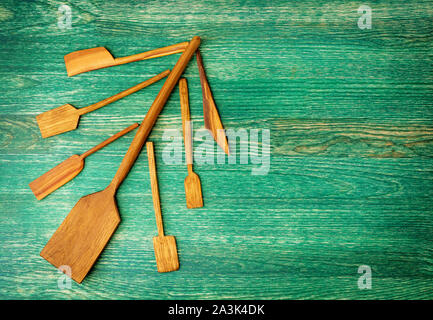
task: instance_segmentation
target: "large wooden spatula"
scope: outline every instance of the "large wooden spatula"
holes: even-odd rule
[[[213,97],[206,75],[203,65],[202,59],[199,50],[197,50],[196,55],[200,78],[202,88],[203,102],[203,112],[204,118],[205,128],[208,129],[217,143],[228,156],[229,153],[229,148],[227,138],[216,106]]]
[[[89,71],[104,68],[123,64],[136,61],[149,59],[168,55],[183,52],[189,43],[187,42],[180,43],[165,47],[125,57],[118,58],[114,58],[106,48],[100,47],[76,51],[65,55],[64,58],[68,76],[72,76]]]
[[[51,238],[41,252],[41,256],[56,267],[66,265],[71,268],[71,278],[80,283],[89,271],[108,242],[120,222],[120,218],[115,199],[115,193],[133,165],[141,150],[157,118],[164,106],[173,89],[194,53],[200,45],[200,37],[194,37],[180,57],[148,111],[135,136],[113,179],[105,190],[82,197],[77,203]]]
[[[201,184],[199,176],[193,171],[193,159],[192,138],[189,103],[187,80],[183,77],[179,82],[182,123],[184,139],[185,153],[186,163],[187,161],[188,174],[184,181],[186,200],[187,208],[196,208],[203,207]]]
[[[153,201],[158,232],[158,236],[154,237],[153,240],[155,254],[158,272],[167,272],[179,270],[179,264],[175,236],[167,236],[164,234],[164,230],[161,210],[159,192],[156,171],[153,142],[147,142],[146,144],[148,157],[149,169],[152,194]]]
[[[167,76],[171,70],[167,70],[159,74],[130,88],[110,97],[89,106],[78,109],[69,104],[66,104],[57,108],[50,110],[36,116],[36,119],[41,132],[42,137],[45,138],[66,132],[76,129],[80,116],[98,109],[140,90],[158,81]]]
[[[138,123],[135,123],[112,136],[86,152],[80,155],[73,155],[44,174],[30,183],[29,186],[36,197],[39,201],[71,180],[81,172],[84,166],[84,159],[90,155],[104,147],[127,133],[138,127]]]

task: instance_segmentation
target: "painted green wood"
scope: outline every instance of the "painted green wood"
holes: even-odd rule
[[[372,30],[360,30],[357,25],[360,2],[294,1],[172,1],[74,1],[72,5],[72,28],[61,30],[57,26],[58,8],[65,1],[1,1],[0,8],[0,299],[429,299],[433,298],[433,211],[430,203],[433,195],[433,114],[432,31],[433,8],[430,1],[369,1],[373,11]],[[163,83],[159,83],[82,118],[77,131],[42,140],[33,116],[68,102],[80,108],[118,92],[174,65],[178,55],[90,72],[68,79],[62,56],[75,50],[104,45],[118,57],[190,39],[199,34],[203,40],[201,48],[209,80],[226,129],[270,129],[271,137],[269,175],[252,176],[253,164],[205,164],[195,166],[203,187],[205,208],[186,210],[183,183],[187,168],[182,165],[162,165],[162,150],[170,145],[163,138],[164,129],[182,129],[178,91],[173,92],[150,137],[156,144],[160,189],[166,232],[177,237],[181,268],[177,273],[157,274],[151,237],[156,234],[146,156],[143,152],[116,196],[123,222],[84,283],[62,290],[56,284],[61,275],[38,254],[80,196],[103,189],[112,178],[134,135],[124,137],[88,158],[83,173],[39,203],[28,188],[28,183],[71,154],[82,152],[104,138],[143,117]],[[196,130],[203,128],[200,84],[195,61],[186,70],[190,91],[191,111]],[[359,265],[372,267],[372,290],[360,290],[357,286]]]

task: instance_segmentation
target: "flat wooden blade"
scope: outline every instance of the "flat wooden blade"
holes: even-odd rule
[[[102,47],[95,48],[87,49],[73,52],[66,55],[64,57],[65,64],[68,76],[72,76],[78,74],[89,71],[107,67],[114,65],[114,59],[110,52],[106,48]]]
[[[71,273],[71,278],[80,284],[94,264],[121,221],[115,201],[113,189],[107,188],[105,190],[82,197],[77,203],[45,246],[40,255],[49,262],[58,268],[63,265],[69,266]]]
[[[201,56],[199,50],[197,50],[196,55],[202,89],[203,101],[203,114],[204,118],[205,128],[208,129],[217,143],[228,156],[229,150],[227,138],[216,106],[213,97],[207,78],[205,73]]]
[[[184,181],[187,208],[196,208],[203,207],[203,200],[202,195],[201,184],[199,176],[194,172],[190,172]]]
[[[175,271],[179,269],[179,263],[177,250],[175,236],[157,236],[153,238],[153,240],[158,273],[159,272],[168,272]]]
[[[84,160],[78,155],[73,155],[44,174],[30,183],[29,185],[36,198],[39,200],[43,199],[45,197],[71,180],[77,175],[81,172],[84,166]]]
[[[80,116],[78,110],[70,104],[66,104],[57,108],[47,111],[36,116],[37,123],[39,127],[42,137],[45,138],[59,134],[76,129]]]

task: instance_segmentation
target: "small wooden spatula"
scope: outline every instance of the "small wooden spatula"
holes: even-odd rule
[[[115,134],[101,143],[80,155],[73,155],[29,184],[30,188],[38,200],[42,199],[65,184],[71,180],[81,172],[84,166],[84,159],[90,155],[104,147],[122,136],[138,127],[138,122],[132,125]]]
[[[203,112],[204,118],[205,128],[208,129],[217,143],[228,156],[229,153],[229,148],[227,138],[216,106],[213,97],[206,75],[203,65],[201,55],[199,50],[197,50],[196,55],[200,78],[202,88],[203,102]]]
[[[125,57],[118,58],[114,58],[106,48],[100,47],[76,51],[68,54],[64,56],[65,65],[66,67],[68,76],[72,76],[93,70],[114,66],[136,61],[149,59],[168,55],[183,52],[189,43],[187,42],[180,43],[165,47]]]
[[[156,220],[158,232],[158,236],[154,237],[153,240],[155,254],[158,272],[169,272],[179,270],[179,264],[175,236],[168,236],[164,235],[164,231],[160,203],[159,192],[156,171],[153,142],[147,142],[146,144],[148,157],[150,177],[151,187]]]
[[[81,115],[91,112],[118,100],[142,89],[154,83],[167,76],[171,70],[167,70],[153,77],[130,88],[110,97],[89,106],[78,109],[69,104],[66,104],[57,108],[47,111],[36,116],[36,119],[41,132],[42,137],[45,138],[66,132],[76,129]]]
[[[188,174],[184,181],[186,200],[187,208],[196,208],[203,207],[201,184],[199,176],[193,171],[193,161],[192,138],[188,92],[187,80],[185,78],[181,78],[179,82],[180,99],[181,107],[182,123],[184,139],[185,153],[188,171]]]

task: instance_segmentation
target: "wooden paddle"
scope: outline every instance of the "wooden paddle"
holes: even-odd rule
[[[184,181],[187,208],[194,208],[203,207],[201,184],[199,176],[193,171],[193,161],[192,138],[190,115],[187,80],[183,77],[179,82],[180,99],[181,107],[182,123],[184,139],[185,153],[186,163],[187,161],[188,174]]]
[[[203,112],[204,118],[205,128],[209,130],[217,144],[222,148],[227,155],[229,154],[229,148],[226,135],[216,106],[213,97],[207,78],[205,73],[201,56],[199,50],[197,50],[196,55],[200,78],[202,88],[203,102]]]
[[[138,127],[138,122],[132,125],[115,134],[101,143],[80,155],[73,155],[29,184],[30,188],[38,200],[42,199],[65,184],[71,180],[81,172],[84,166],[84,159],[122,136]]]
[[[159,192],[156,171],[153,142],[147,142],[146,144],[148,157],[150,178],[153,202],[157,227],[159,235],[153,238],[154,249],[158,272],[167,272],[179,270],[179,264],[175,236],[165,236],[164,233],[163,223],[160,204]]]
[[[91,112],[118,100],[142,89],[154,83],[167,76],[171,70],[167,70],[159,74],[128,89],[94,104],[83,108],[77,109],[70,104],[66,104],[57,108],[50,110],[36,116],[36,119],[41,132],[42,137],[45,138],[76,129],[81,115]]]
[[[66,67],[68,76],[72,76],[89,71],[123,64],[136,61],[149,59],[168,55],[183,52],[187,46],[189,42],[183,42],[177,44],[125,57],[118,58],[114,58],[106,48],[100,47],[76,51],[68,54],[64,56],[65,65]]]
[[[111,183],[102,191],[85,196],[80,199],[42,250],[40,255],[56,267],[66,265],[71,268],[71,278],[80,283],[89,271],[108,242],[120,222],[120,218],[115,199],[116,191],[129,172],[142,148],[158,116],[188,63],[200,44],[200,37],[194,37],[180,57],[148,111],[136,134]]]

